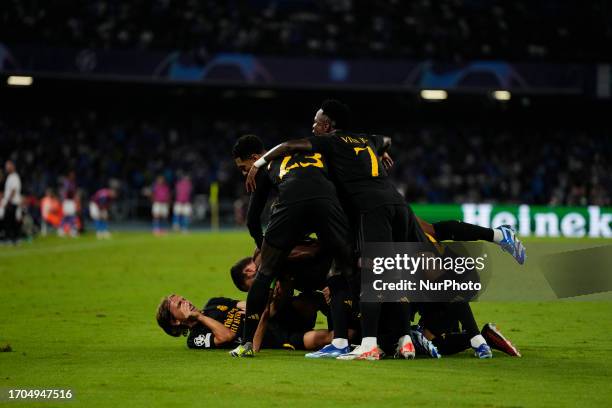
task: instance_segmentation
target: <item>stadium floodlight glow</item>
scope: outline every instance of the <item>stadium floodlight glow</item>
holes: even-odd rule
[[[508,91],[502,90],[498,90],[493,92],[493,96],[496,100],[501,101],[507,101],[511,99],[511,93]]]
[[[11,86],[28,86],[32,85],[34,79],[30,76],[9,76],[7,79],[7,84]]]
[[[429,100],[443,100],[447,99],[448,95],[447,91],[443,90],[421,90],[420,95],[422,99]]]

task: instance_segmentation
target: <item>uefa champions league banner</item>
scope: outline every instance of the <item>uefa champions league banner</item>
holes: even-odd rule
[[[57,76],[90,79],[117,79],[137,81],[252,86],[273,88],[286,86],[309,87],[330,86],[382,90],[437,89],[478,91],[482,90],[501,89],[535,94],[542,93],[585,94],[596,95],[597,66],[593,64],[518,63],[507,61],[467,61],[463,63],[444,63],[427,60],[312,58],[298,57],[278,57],[239,53],[225,53],[200,55],[196,52],[86,49],[60,48],[7,44],[0,43],[0,72],[7,74],[20,74],[49,77]]]
[[[521,237],[555,237],[578,238],[612,238],[612,207],[587,206],[583,207],[514,205],[504,205],[477,203],[468,203],[464,204],[443,204],[439,205],[419,204],[411,205],[417,216],[429,222],[433,222],[445,220],[460,220],[485,227],[496,227],[502,225],[511,225]]]

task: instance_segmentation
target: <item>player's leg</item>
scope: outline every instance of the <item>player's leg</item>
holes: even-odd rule
[[[393,227],[392,234],[394,242],[427,242],[428,240],[418,220],[409,206],[404,206],[398,205],[393,207],[393,218],[392,223]],[[415,357],[416,351],[411,336],[411,323],[412,311],[410,302],[399,302],[397,306],[397,317],[401,336],[398,341],[398,346],[396,352],[396,357],[411,359]]]
[[[440,354],[445,355],[451,355],[470,349],[470,336],[465,332],[460,332],[458,320],[448,312],[449,304],[440,302],[426,302],[417,304],[418,312],[421,317],[419,323],[415,331],[419,332],[422,336],[434,344]]]
[[[180,222],[182,217],[181,210],[181,205],[179,202],[175,202],[174,201],[172,215],[173,213],[172,222],[172,228],[173,230],[178,232],[180,228]]]
[[[350,244],[351,236],[347,219],[338,202],[330,200],[313,200],[311,208],[313,212],[313,218],[316,222],[316,232],[322,248],[335,256],[327,283],[330,290],[330,307],[334,330],[332,342],[317,352],[307,354],[306,358],[335,358],[350,351],[348,339],[348,326],[352,305],[352,297],[348,281],[353,272],[352,248]]]
[[[181,222],[181,228],[183,232],[187,232],[189,226],[192,213],[192,207],[191,203],[188,202],[183,204],[183,212]]]
[[[100,210],[100,220],[101,230],[103,238],[108,239],[111,237],[111,236],[108,225],[108,220],[109,218],[108,213],[108,209],[104,209]]]
[[[164,233],[166,226],[167,221],[168,223],[169,211],[169,204],[170,203],[166,202],[165,203],[161,203],[160,210],[160,229],[162,233]]]
[[[275,320],[268,323],[268,328],[264,337],[262,346],[263,348],[296,350],[314,350],[319,348],[330,342],[333,334],[327,330],[314,330],[311,328],[307,330],[301,330],[292,328]]]
[[[303,344],[305,350],[317,350],[321,348],[330,343],[333,339],[333,333],[327,330],[311,330],[303,334]]]
[[[452,240],[453,241],[476,241],[481,240],[499,244],[503,250],[511,254],[519,264],[523,264],[526,257],[525,247],[516,235],[515,231],[510,226],[506,225],[494,228],[487,228],[472,224],[454,220],[444,221],[431,224],[435,233],[435,236],[438,241]]]
[[[433,333],[455,333],[459,332],[457,322],[461,325],[461,333],[464,334],[468,344],[474,351],[477,358],[492,358],[492,353],[490,347],[478,328],[476,321],[469,303],[465,302],[453,302],[449,303],[428,303],[429,309],[425,314],[422,325]],[[456,336],[448,338],[450,343],[441,347],[447,349],[457,347],[461,344],[460,339],[463,337]],[[434,343],[438,347],[440,341]]]
[[[359,305],[361,316],[361,322],[362,338],[360,346],[347,355],[337,357],[340,359],[359,359],[376,360],[380,359],[382,353],[378,346],[378,341],[377,337],[382,305],[382,301],[368,302],[361,300],[366,296],[371,299],[376,297],[372,294],[362,293],[359,295],[360,301]],[[381,206],[360,215],[358,225],[358,252],[361,253],[366,242],[392,242],[393,238],[392,234],[391,217],[389,206]],[[360,288],[363,290],[368,290],[371,288]],[[367,261],[362,259],[362,263]]]
[[[471,346],[474,350],[476,356],[480,358],[491,358],[492,356],[491,349],[482,335],[479,330],[469,303],[465,302],[454,302],[449,304],[449,312],[453,316],[460,322],[462,330],[469,336]]]
[[[494,242],[494,230],[476,225],[454,220],[448,220],[431,224],[435,234],[435,238],[439,241],[444,241],[448,240],[455,241],[476,241],[481,240],[490,242]]]
[[[101,230],[100,213],[99,208],[97,204],[93,202],[89,202],[89,214],[91,218],[94,222],[94,227],[96,232],[96,236],[97,238],[101,238]]]
[[[5,224],[5,229],[7,238],[10,243],[17,244],[19,233],[19,223],[17,219],[17,206],[9,203],[5,208],[4,216]]]
[[[160,207],[161,203],[155,202],[154,203],[153,201],[151,213],[152,211],[152,224],[153,234],[157,235],[160,234],[160,211],[161,211]]]
[[[291,250],[303,235],[304,220],[308,220],[307,213],[308,206],[300,203],[289,206],[277,206],[271,216],[261,249],[261,263],[247,297],[244,331],[241,345],[229,353],[234,357],[250,357],[254,356],[252,345],[253,339],[262,314],[268,302],[270,287],[274,279],[278,275],[280,266],[286,259]]]
[[[267,243],[265,237],[261,249],[262,262],[247,296],[246,303],[244,331],[242,341],[243,343],[229,353],[236,357],[250,357],[254,356],[253,347],[253,339],[261,318],[269,299],[271,285],[278,272],[279,267],[291,250],[276,248]]]

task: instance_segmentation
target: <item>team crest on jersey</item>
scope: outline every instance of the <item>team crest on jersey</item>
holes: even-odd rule
[[[227,310],[228,310],[228,306],[223,305],[219,305],[218,304],[217,309],[223,312]]]

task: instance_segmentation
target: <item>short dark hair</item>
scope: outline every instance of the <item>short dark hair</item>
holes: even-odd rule
[[[332,121],[332,124],[335,129],[348,129],[350,122],[350,111],[347,105],[344,104],[337,100],[328,99],[324,101],[321,106],[321,109],[326,116]]]
[[[254,154],[262,154],[264,150],[263,143],[260,138],[255,135],[251,134],[247,134],[242,136],[237,140],[232,149],[232,154],[234,159],[239,158],[242,160],[245,160]]]
[[[189,328],[183,325],[172,325],[174,317],[170,311],[170,301],[169,296],[163,298],[158,308],[156,316],[157,322],[160,327],[169,335],[174,337],[185,336],[187,335]]]
[[[244,275],[243,271],[246,266],[252,261],[252,257],[245,257],[237,262],[231,267],[230,272],[231,278],[234,284],[240,291],[244,292],[248,292],[248,288],[246,288],[245,283]]]

